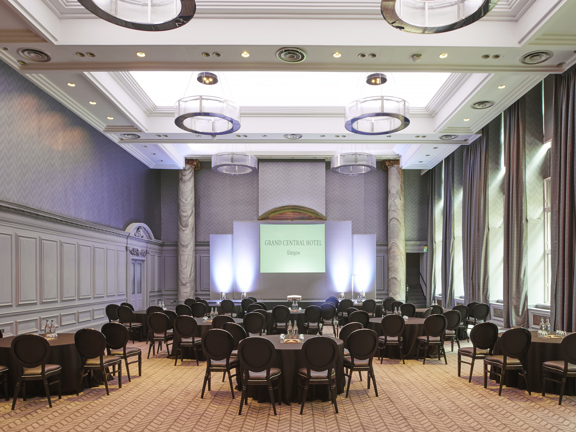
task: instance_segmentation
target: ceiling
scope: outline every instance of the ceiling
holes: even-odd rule
[[[483,127],[550,73],[561,73],[576,62],[576,31],[571,18],[576,15],[576,0],[502,0],[483,20],[463,29],[436,35],[407,34],[393,28],[380,16],[380,1],[213,0],[197,1],[197,14],[190,23],[178,29],[164,32],[142,32],[118,27],[93,16],[75,0],[0,0],[0,58],[152,169],[181,169],[187,156],[205,159],[218,152],[246,149],[261,158],[328,158],[341,151],[369,151],[380,159],[399,158],[403,169],[429,170],[461,145],[467,145],[478,137]],[[222,84],[209,89],[241,105],[241,128],[236,133],[217,137],[191,134],[174,126],[174,104],[178,98],[207,91],[194,81],[198,71],[216,72]],[[359,136],[344,129],[344,105],[374,92],[405,98],[410,104],[410,126],[401,132],[383,136]],[[289,65],[277,59],[275,53],[281,47],[299,47],[307,53],[305,62]],[[520,57],[535,50],[550,50],[554,57],[539,65],[522,65]],[[49,54],[52,60],[42,63],[23,58],[17,51],[21,48],[36,48]],[[382,72],[388,76],[387,84],[372,89],[364,83],[367,73]],[[493,107],[479,111],[471,106],[477,101],[494,101]],[[286,139],[285,134],[300,134],[299,140]],[[457,135],[453,140],[440,139],[446,135]],[[122,134],[137,134],[140,138],[130,138]]]

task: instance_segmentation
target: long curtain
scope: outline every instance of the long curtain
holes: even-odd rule
[[[463,270],[464,292],[466,303],[475,302],[489,303],[488,256],[488,181],[489,175],[488,152],[488,126],[482,130],[482,136],[472,144],[464,148],[463,159],[464,170],[463,175],[462,231],[463,253]]]
[[[442,303],[445,308],[452,308],[454,300],[454,153],[444,160],[444,192],[443,196],[442,249],[441,259]]]
[[[435,270],[434,255],[435,251],[434,247],[435,237],[435,184],[436,170],[433,169],[428,171],[427,175],[428,185],[428,220],[427,243],[427,257],[426,292],[426,301],[428,306],[432,304],[433,299],[435,295]]]
[[[575,293],[576,281],[576,150],[576,68],[573,67],[564,74],[555,77],[554,86],[554,129],[551,162],[551,238],[552,282],[551,291],[552,321],[555,328],[568,331],[576,331],[576,297]]]
[[[504,185],[504,261],[503,265],[504,273],[504,323],[506,327],[528,326],[528,297],[526,277],[527,243],[527,226],[526,217],[527,213],[526,184],[525,123],[525,98],[522,98],[504,112],[504,150],[506,171]]]

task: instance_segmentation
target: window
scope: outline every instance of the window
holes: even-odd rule
[[[547,177],[544,181],[544,237],[545,259],[545,276],[544,299],[544,303],[548,304],[550,303],[551,285],[551,214],[550,191],[551,179]]]

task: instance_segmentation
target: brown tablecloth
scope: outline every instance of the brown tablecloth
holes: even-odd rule
[[[542,363],[547,361],[562,360],[560,345],[563,339],[542,339],[537,337],[538,331],[531,331],[532,337],[532,341],[523,364],[527,370],[527,379],[529,383],[531,391],[538,393],[542,391]],[[525,390],[526,386],[524,380],[516,371],[506,372],[505,383],[506,387],[513,387]],[[576,395],[576,387],[574,379],[567,379],[564,395]],[[560,384],[548,380],[546,391],[550,393],[560,394]],[[499,338],[494,349],[494,355],[501,355],[502,353],[499,347]],[[490,378],[499,382],[497,375],[491,375]],[[558,379],[560,375],[554,375],[552,378]]]
[[[402,335],[403,339],[403,353],[405,358],[416,357],[417,337],[424,335],[424,318],[418,318],[410,317],[405,322],[405,327]],[[375,330],[380,336],[382,335],[381,326],[382,318],[371,318],[369,324],[371,329]],[[393,347],[387,356],[394,358],[398,357],[397,347]]]
[[[81,366],[81,359],[74,342],[74,333],[59,333],[57,339],[49,339],[51,350],[47,363],[52,364],[59,364],[62,368],[62,392],[65,394],[74,394],[79,386],[79,373]],[[14,337],[7,337],[5,338],[0,338],[0,364],[9,367],[8,378],[8,390],[11,395],[15,386],[17,375],[17,365],[11,354],[11,344]],[[44,388],[41,380],[27,383],[27,392],[28,396],[44,395]],[[52,395],[57,394],[57,385],[49,387]]]
[[[291,344],[280,343],[279,335],[268,335],[263,337],[272,341],[276,350],[276,357],[273,366],[282,369],[282,383],[283,403],[299,402],[298,395],[298,369],[305,366],[302,359],[302,347],[303,343]],[[335,339],[338,345],[339,350],[336,365],[336,384],[338,394],[343,393],[345,381],[343,363],[343,342],[339,339]],[[326,401],[330,400],[330,395],[327,386],[311,386],[308,393],[308,399],[312,400],[318,398]],[[249,396],[255,398],[260,402],[269,401],[269,396],[267,386],[251,386],[249,389]],[[329,337],[327,336],[304,335],[304,341],[317,337]]]

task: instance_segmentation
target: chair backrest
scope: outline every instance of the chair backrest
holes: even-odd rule
[[[266,327],[268,320],[268,312],[262,309],[258,309],[254,311],[254,313],[258,313],[263,316],[264,320],[264,326]]]
[[[115,304],[110,304],[106,306],[106,314],[109,320],[109,322],[111,322],[119,320],[118,314],[118,310],[119,306]]]
[[[328,303],[325,303],[320,306],[322,313],[322,320],[325,321],[332,321],[336,315],[336,307],[331,303],[326,302]]]
[[[152,313],[157,312],[162,312],[165,310],[161,307],[156,305],[152,305],[154,306],[149,306],[146,311],[146,314],[149,315]]]
[[[75,341],[75,345],[81,356],[85,359],[91,359],[103,356],[107,345],[105,336],[99,331],[92,329],[82,329],[75,333],[74,339]]]
[[[225,313],[232,313],[234,309],[234,303],[232,300],[226,299],[224,300],[222,300],[221,305],[222,311]]]
[[[304,314],[304,318],[307,323],[319,323],[321,320],[322,314],[322,310],[319,306],[313,305],[309,305],[305,310]]]
[[[195,299],[196,302],[200,301],[201,299],[202,301],[202,298],[198,296],[196,296]]]
[[[120,306],[124,306],[128,307],[133,311],[135,310],[132,304],[125,302],[124,302],[120,304]]]
[[[196,336],[197,330],[198,325],[196,319],[190,316],[183,315],[176,318],[174,322],[174,330],[175,334],[181,338],[179,339],[193,338]]]
[[[165,313],[161,312],[154,312],[149,314],[147,318],[148,326],[152,333],[158,334],[162,333],[166,333],[169,328],[170,322],[169,317]]]
[[[128,329],[123,325],[119,323],[111,322],[113,323],[107,323],[102,326],[101,331],[104,335],[106,339],[107,346],[112,349],[118,350],[124,348],[128,342],[130,337],[130,333]]]
[[[201,300],[197,300],[197,302],[204,304],[207,310],[211,309],[210,308],[210,307],[207,301],[203,299],[199,299]]]
[[[383,302],[383,307],[385,311],[393,311],[392,307],[392,303],[396,301],[393,297],[387,297]]]
[[[248,337],[245,329],[239,323],[225,322],[222,328],[232,334],[234,341],[234,349],[237,349],[240,341]]]
[[[563,359],[569,363],[576,364],[576,333],[572,333],[564,338],[561,343],[560,351],[561,351]]]
[[[274,322],[279,323],[287,323],[290,319],[290,314],[291,316],[290,310],[287,306],[281,305],[276,305],[272,310],[272,315]]]
[[[192,310],[190,306],[186,304],[181,304],[176,306],[176,312],[178,316],[191,316],[192,314]]]
[[[203,303],[197,302],[192,305],[191,310],[192,312],[192,316],[199,318],[204,316],[205,315],[207,310],[206,306]]]
[[[501,350],[502,354],[508,357],[519,359],[525,356],[531,344],[531,333],[527,328],[513,328],[505,332],[500,336],[499,349]]]
[[[117,311],[120,323],[128,323],[133,322],[135,321],[134,314],[133,310],[130,307],[126,306],[120,306]]]
[[[184,302],[184,304],[190,307],[196,302],[196,300],[191,298],[187,298]]]
[[[435,314],[431,315],[425,319],[424,326],[425,335],[433,337],[440,337],[444,335],[447,325],[447,321],[445,315]]]
[[[177,313],[173,311],[169,310],[165,310],[164,313],[168,316],[169,320],[169,324],[168,329],[173,329],[175,319],[178,317]]]
[[[248,334],[252,333],[253,334],[257,333],[260,334],[264,328],[265,324],[265,320],[263,316],[259,313],[255,312],[250,312],[245,315],[243,319],[243,324],[245,329]]]
[[[267,310],[267,308],[265,304],[266,303],[258,302],[253,303],[256,304],[260,305],[262,310]]]
[[[248,306],[251,304],[255,302],[250,298],[244,298],[243,300],[242,298],[241,304],[242,310],[245,312],[247,312]]]
[[[475,347],[479,349],[492,350],[496,343],[498,339],[499,330],[497,325],[493,323],[487,322],[474,326],[470,333],[470,339]]]
[[[405,326],[405,320],[401,316],[395,315],[387,315],[382,318],[381,325],[381,330],[383,335],[389,337],[397,337],[401,336],[404,330]]]
[[[442,306],[438,305],[432,305],[430,306],[431,312],[431,314],[443,314],[444,312],[444,310]]]
[[[342,313],[346,312],[348,308],[352,307],[353,305],[353,303],[351,299],[344,299],[342,300],[341,300],[338,306],[338,311]]]
[[[44,338],[40,336],[31,334],[24,334],[14,338],[11,343],[11,350],[13,358],[16,360],[19,368],[32,368],[44,365],[47,363],[51,349],[49,342]]]
[[[459,311],[457,310],[452,310],[445,312],[444,315],[447,321],[447,330],[451,330],[455,331],[459,328],[461,321],[461,316]]]
[[[264,310],[264,309],[261,304],[255,303],[253,303],[248,306],[247,311],[248,313],[259,309]]]
[[[209,360],[224,360],[230,357],[234,347],[234,340],[232,336],[228,331],[221,329],[210,329],[202,335],[202,347],[205,357]]]
[[[349,316],[354,312],[358,311],[359,309],[355,307],[352,306],[350,307],[346,310],[347,315]]]
[[[349,315],[348,320],[350,322],[358,322],[362,324],[364,328],[368,328],[369,327],[370,317],[368,313],[368,312],[362,310],[360,311],[356,311]]]
[[[334,370],[338,355],[338,343],[332,338],[313,338],[306,340],[302,346],[302,357],[304,365],[306,368],[312,371],[327,371],[327,379],[329,371]]]
[[[472,302],[467,305],[469,317],[472,318],[474,318],[474,312],[473,310],[476,305],[480,303],[476,302]]]
[[[230,322],[234,323],[234,319],[232,317],[224,315],[219,315],[215,317],[214,317],[212,321],[212,328],[219,328],[221,329],[224,323]]]
[[[351,333],[348,338],[347,345],[351,358],[361,360],[371,359],[374,355],[378,347],[378,335],[374,330],[368,329],[360,329]]]
[[[343,341],[344,347],[345,348],[347,348],[347,341],[350,334],[355,331],[363,328],[362,324],[358,322],[352,322],[343,326],[340,330],[339,334],[339,338]]]
[[[256,372],[268,371],[274,363],[276,351],[274,345],[270,340],[260,337],[251,337],[241,340],[238,346],[238,357],[243,373],[245,373],[249,371]]]
[[[395,311],[403,305],[403,302],[399,301],[394,301],[391,303],[392,311]]]
[[[257,298],[256,298],[252,296],[251,297],[247,297],[253,301],[251,302],[258,302]]]
[[[373,299],[365,299],[362,305],[362,310],[367,312],[370,313],[374,313],[376,309],[376,301]]]
[[[468,316],[468,307],[464,305],[457,305],[453,307],[453,310],[458,310],[460,313],[461,317],[461,321],[464,322],[467,320]]]
[[[474,317],[479,321],[485,321],[488,316],[490,312],[490,306],[484,303],[480,303],[474,306]]]
[[[430,308],[428,308],[424,311],[422,316],[423,318],[427,318],[427,317],[431,316],[432,312],[432,308],[428,307]]]
[[[408,303],[404,303],[400,308],[402,316],[414,317],[416,313],[416,308],[414,304]]]

